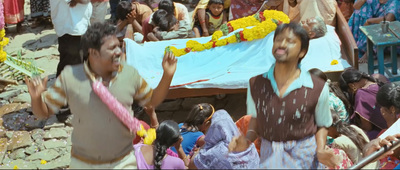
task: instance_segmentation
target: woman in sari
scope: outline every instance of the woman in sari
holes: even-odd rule
[[[387,128],[386,122],[380,111],[380,105],[377,104],[376,95],[382,83],[371,76],[365,73],[359,71],[353,68],[349,68],[344,71],[341,75],[339,82],[342,90],[348,96],[349,100],[353,102],[354,112],[350,117],[350,121],[365,131],[370,140],[375,139],[381,130]]]
[[[228,146],[230,142],[235,136],[239,136],[240,132],[230,116],[225,110],[217,110],[214,114],[211,120],[211,124],[209,127],[205,137],[205,145],[196,152],[192,157],[189,165],[189,169],[251,169],[258,168],[259,164],[259,157],[256,149],[253,143],[249,148],[241,152],[229,152]]]
[[[21,29],[21,24],[23,20],[24,22],[24,0],[4,0],[4,14],[5,24],[17,24],[17,31],[19,32]]]
[[[398,0],[356,0],[354,4],[354,12],[351,17],[348,23],[358,47],[359,51],[359,63],[363,63],[367,62],[367,58],[366,54],[367,46],[366,48],[367,37],[361,31],[359,27],[373,24],[377,24],[384,20],[384,16],[387,21],[394,21],[397,9],[400,4]]]

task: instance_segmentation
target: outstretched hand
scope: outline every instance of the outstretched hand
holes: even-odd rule
[[[40,98],[42,93],[46,90],[47,86],[47,82],[48,80],[47,75],[43,80],[39,77],[30,78],[26,77],[25,78],[25,82],[28,88],[29,93],[31,97],[32,98],[37,99],[35,98]]]
[[[373,153],[374,152],[378,151],[381,147],[386,146],[384,145],[390,146],[392,145],[391,141],[395,141],[399,140],[396,138],[400,138],[400,134],[396,134],[392,136],[391,135],[386,137],[385,139],[376,138],[376,139],[370,141],[364,148],[364,157],[365,157]],[[395,151],[391,150],[382,155],[377,159],[379,159],[383,158],[394,153],[394,152]]]
[[[174,75],[174,74],[176,70],[177,64],[177,60],[174,55],[171,51],[167,51],[164,56],[162,63],[163,71],[164,69],[164,74],[171,76]]]

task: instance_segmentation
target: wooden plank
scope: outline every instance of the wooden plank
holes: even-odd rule
[[[347,22],[339,8],[336,5],[336,12],[337,10],[336,19],[336,32],[338,35],[341,41],[341,48],[342,58],[346,59],[350,65],[357,69],[359,68],[358,65],[358,48],[353,36],[353,35],[349,27]]]

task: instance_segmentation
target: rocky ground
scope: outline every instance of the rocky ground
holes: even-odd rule
[[[26,86],[21,80],[18,85],[9,85],[4,88],[0,87],[0,169],[14,169],[18,168],[39,169],[59,169],[68,168],[70,160],[71,140],[70,135],[73,128],[70,123],[71,116],[64,122],[59,122],[55,116],[53,116],[47,120],[38,120],[32,113],[30,105],[30,98]],[[10,43],[5,47],[5,51],[13,57],[20,51],[24,59],[30,58],[34,58],[34,64],[46,71],[41,76],[49,76],[49,81],[48,86],[54,82],[56,69],[59,59],[57,37],[49,19],[36,24],[30,17],[29,0],[26,0],[25,11],[26,18],[22,25],[23,27],[21,32],[17,32],[15,25],[8,25],[6,36],[10,38]],[[158,117],[160,122],[167,119],[172,119],[178,122],[182,122],[193,105],[204,102],[213,104],[218,109],[225,109],[232,114],[234,121],[245,114],[245,100],[246,96],[244,92],[242,94],[233,94],[203,97],[167,100],[157,108]],[[148,122],[148,115],[139,112],[138,117]]]

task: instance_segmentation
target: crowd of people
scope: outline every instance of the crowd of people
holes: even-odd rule
[[[267,1],[245,0],[200,0],[195,8],[193,16],[189,16],[188,9],[182,4],[171,0],[149,1],[115,0],[31,0],[32,17],[46,17],[50,14],[58,39],[60,56],[55,83],[47,89],[47,78],[25,78],[32,101],[32,111],[39,118],[45,118],[58,113],[61,108],[67,107],[74,116],[72,122],[74,129],[72,135],[71,168],[119,168],[158,169],[237,169],[270,168],[325,168],[346,169],[358,163],[364,158],[386,145],[392,145],[391,141],[396,141],[400,134],[393,134],[382,139],[378,137],[396,122],[400,113],[400,84],[390,82],[382,75],[377,74],[369,75],[353,68],[346,69],[340,76],[338,82],[331,82],[324,73],[317,69],[303,70],[298,66],[308,51],[310,39],[322,38],[327,31],[326,25],[336,26],[336,10],[340,9],[346,18],[359,48],[361,62],[366,49],[366,37],[359,31],[360,26],[380,23],[383,19],[390,21],[400,20],[400,0],[271,0]],[[235,122],[226,110],[218,109],[206,102],[194,105],[184,122],[169,120],[158,123],[155,109],[166,97],[177,66],[177,60],[172,52],[166,51],[162,62],[163,76],[157,87],[152,89],[136,70],[123,61],[122,41],[129,26],[134,30],[131,36],[136,42],[157,41],[210,36],[223,24],[231,20],[251,15],[263,9],[272,9],[284,11],[292,21],[288,24],[280,24],[273,33],[272,53],[276,61],[266,73],[253,77],[249,80],[247,92],[247,115]],[[142,139],[135,139],[136,134],[128,129],[115,114],[116,110],[110,110],[100,98],[110,93],[117,100],[109,101],[122,106],[133,116],[132,104],[137,103],[151,118],[150,126],[142,121],[143,127],[156,129],[156,138],[152,144],[144,144]],[[3,0],[5,24],[17,24],[24,20],[23,0]],[[370,169],[389,169],[400,168],[400,148],[386,153],[364,167]],[[107,88],[98,93],[94,82],[99,82]],[[110,4],[111,22],[106,21],[107,3]]]

